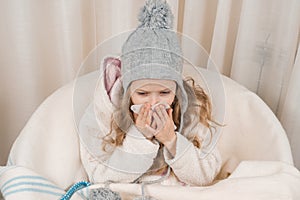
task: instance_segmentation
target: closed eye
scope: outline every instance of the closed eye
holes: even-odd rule
[[[143,96],[148,94],[148,92],[137,92],[137,94]]]
[[[165,95],[170,94],[172,92],[170,91],[161,91],[160,94]]]

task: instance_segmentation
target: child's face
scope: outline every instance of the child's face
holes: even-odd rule
[[[133,81],[130,87],[131,96],[131,100],[133,104],[143,104],[148,103],[152,106],[158,103],[166,103],[170,106],[174,100],[176,91],[176,85],[175,81],[169,80],[144,79],[143,80],[139,80]]]

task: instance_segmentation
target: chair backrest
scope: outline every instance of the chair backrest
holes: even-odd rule
[[[34,113],[15,142],[11,151],[10,157],[12,164],[21,165],[34,170],[63,188],[67,188],[76,181],[87,178],[80,160],[79,143],[77,125],[80,118],[87,106],[92,101],[95,87],[99,76],[99,72],[92,72],[61,88],[47,98]],[[223,160],[223,166],[219,178],[224,178],[235,169],[239,162],[246,160],[277,160],[292,163],[292,158],[289,143],[284,131],[279,122],[267,105],[256,95],[228,78],[199,68],[207,86],[212,93],[218,94],[218,87],[216,87],[216,77],[221,80],[224,94],[224,118],[222,130],[218,144]],[[192,67],[188,66],[184,68],[186,75],[195,74]],[[218,114],[218,105],[213,105],[215,108],[214,113]],[[202,85],[204,80],[200,80],[194,77]]]
[[[191,65],[186,65],[184,74],[187,76],[191,76],[199,83],[207,87],[206,89],[212,94],[212,98],[217,98],[217,100],[211,99],[216,104],[213,104],[213,113],[217,116],[219,114],[223,115],[224,121],[219,122],[224,125],[221,129],[218,143],[218,147],[222,156],[223,164],[219,178],[224,178],[231,174],[240,162],[244,160],[259,160],[282,161],[293,165],[293,161],[289,142],[285,132],[278,119],[267,105],[254,93],[227,77],[223,76],[216,72],[206,70],[192,67]],[[198,73],[202,74],[200,77]]]

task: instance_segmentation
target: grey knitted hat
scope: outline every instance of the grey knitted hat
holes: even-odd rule
[[[135,31],[131,34],[123,45],[121,58],[122,62],[122,80],[124,92],[126,92],[131,82],[140,79],[163,79],[176,81],[179,90],[176,94],[180,104],[182,117],[187,108],[187,97],[186,92],[183,86],[182,71],[183,62],[181,49],[176,32],[172,31],[173,16],[169,6],[165,0],[147,0],[145,5],[141,10],[139,17],[140,24]]]

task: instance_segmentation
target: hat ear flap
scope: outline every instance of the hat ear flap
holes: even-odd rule
[[[119,95],[118,97],[121,87],[122,89],[121,79],[120,81],[121,75],[121,61],[119,58],[109,56],[111,57],[106,57],[103,62],[104,81],[105,89],[113,105],[118,105],[119,101]]]

